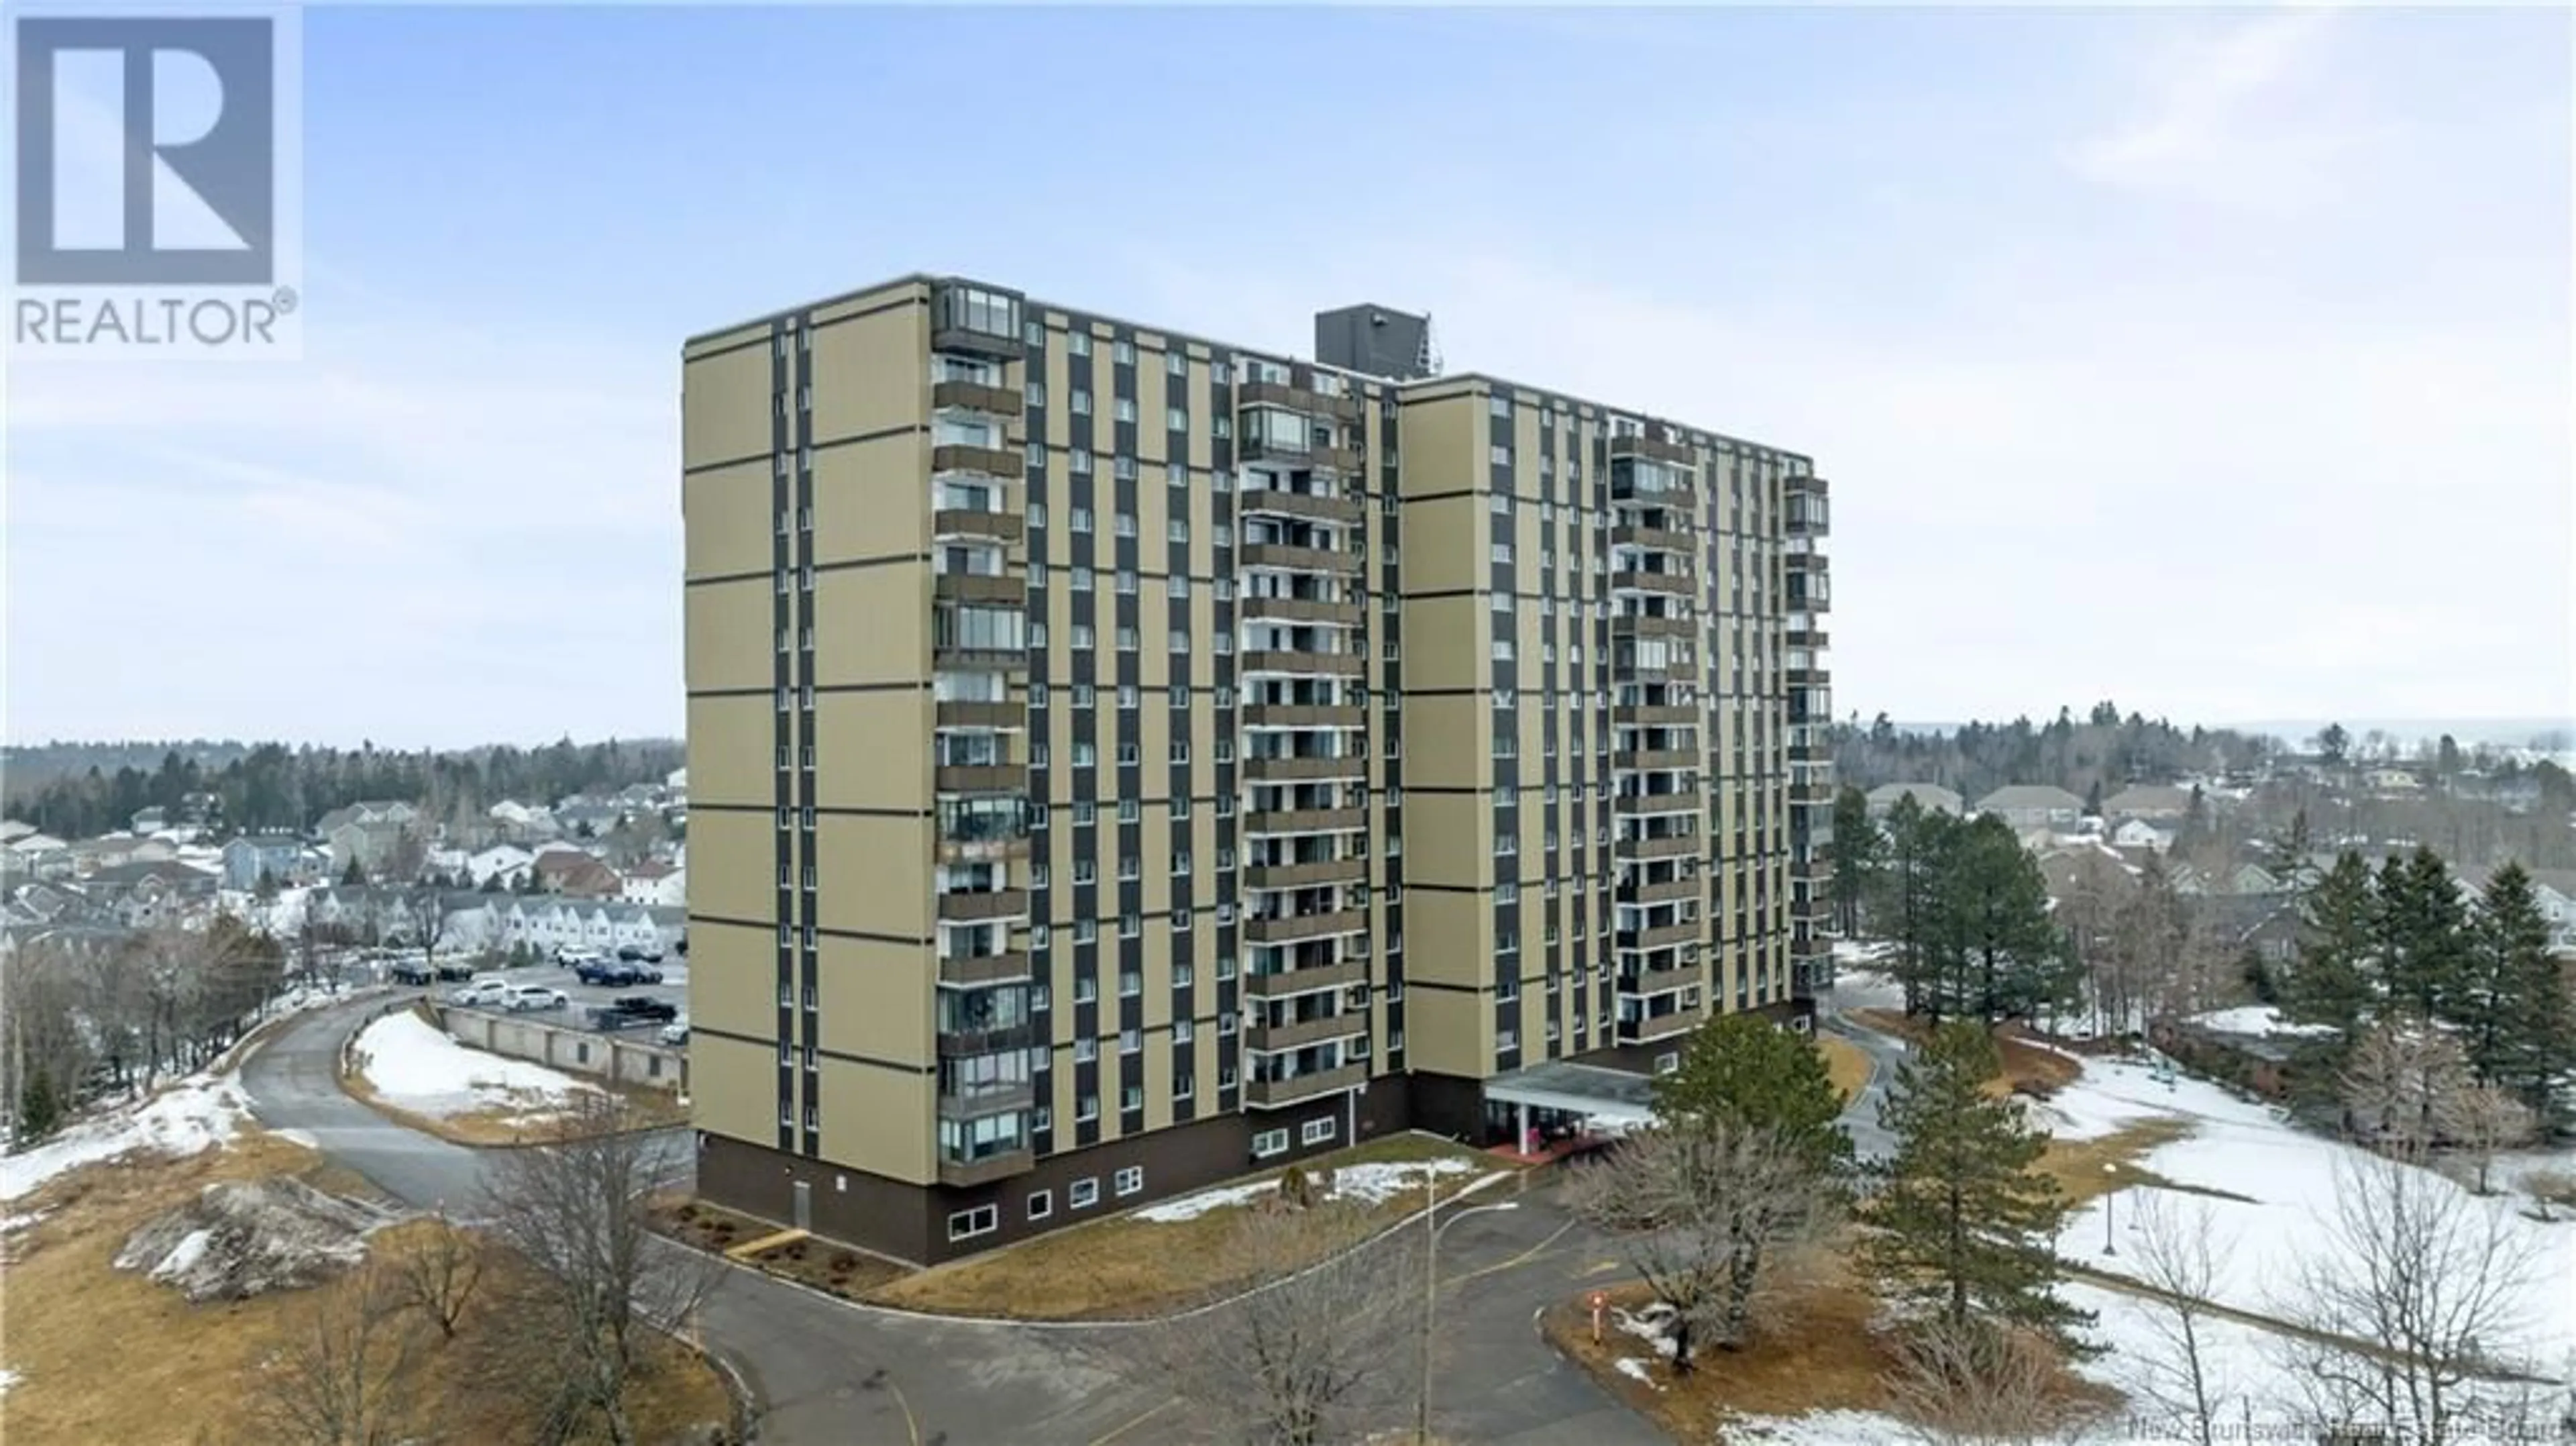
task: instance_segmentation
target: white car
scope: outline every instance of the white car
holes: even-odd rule
[[[663,1026],[659,1032],[659,1043],[670,1046],[678,1046],[686,1044],[689,1032],[689,1023],[685,1016]]]
[[[500,1000],[502,1007],[511,1012],[522,1012],[566,1009],[569,1004],[569,996],[561,990],[543,986],[523,986],[510,989]]]
[[[496,979],[476,979],[449,994],[449,1004],[467,1007],[485,1007],[504,1003],[512,992],[511,986],[504,981]]]

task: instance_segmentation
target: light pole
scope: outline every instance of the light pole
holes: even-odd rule
[[[1454,1214],[1445,1222],[1436,1222],[1438,1172],[1426,1163],[1423,1173],[1426,1197],[1426,1248],[1424,1314],[1421,1349],[1421,1382],[1417,1400],[1416,1446],[1426,1446],[1430,1439],[1429,1428],[1433,1374],[1433,1352],[1437,1283],[1436,1253],[1440,1234],[1452,1225],[1476,1213],[1517,1209],[1516,1201],[1471,1207]]]
[[[2104,1256],[2116,1256],[2113,1222],[2115,1210],[2115,1197],[2114,1188],[2106,1188],[2103,1198],[2105,1209],[2105,1235]],[[2106,1162],[2103,1167],[2106,1177],[2116,1179],[2118,1168],[2116,1162]]]

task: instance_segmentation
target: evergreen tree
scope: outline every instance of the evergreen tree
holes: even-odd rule
[[[2102,781],[2096,777],[2088,786],[2083,805],[2083,815],[2087,817],[2100,818],[2103,811],[2103,796]]]
[[[2367,864],[2356,852],[2345,851],[2306,899],[2295,966],[2281,991],[2284,1011],[2294,1022],[2328,1026],[2337,1031],[2336,1049],[2349,1046],[2365,1023],[2377,1014],[2377,984],[2380,976],[2376,885]]]
[[[273,900],[279,892],[279,883],[272,871],[263,866],[254,886],[254,896],[263,901]]]
[[[1822,1055],[1810,1039],[1775,1026],[1758,1014],[1728,1013],[1693,1032],[1675,1069],[1655,1077],[1651,1087],[1657,1116],[1668,1119],[1695,1117],[1733,1126],[1770,1131],[1822,1171],[1838,1171],[1851,1160],[1851,1142],[1838,1123],[1843,1105]]]
[[[341,882],[344,886],[357,887],[364,886],[366,879],[365,873],[360,861],[353,855],[342,875]]]
[[[1926,948],[1932,925],[1933,878],[1950,823],[1945,814],[1924,811],[1910,794],[1898,800],[1886,817],[1884,862],[1877,879],[1879,896],[1869,905],[1877,928],[1897,946],[1892,971],[1905,990],[1905,1012],[1911,1017],[1926,1006]]]
[[[2036,862],[2003,820],[1987,814],[1961,827],[1939,875],[1939,913],[1945,923],[1939,939],[1951,967],[1952,1009],[1987,1020],[2031,1014],[2052,992],[2063,959],[2059,932],[2051,921],[2046,881]]]
[[[21,1086],[16,1123],[16,1143],[22,1146],[43,1140],[51,1135],[60,1127],[64,1104],[47,1068],[35,1067]]]
[[[2469,951],[2471,987],[2465,993],[2472,1007],[2461,1023],[2470,1062],[2480,1081],[2510,1091],[2545,1122],[2560,1118],[2551,1081],[2576,1067],[2576,1001],[2571,1001],[2566,975],[2551,955],[2548,923],[2540,908],[2529,875],[2517,864],[2509,863],[2492,875],[2475,910]]]
[[[1983,1027],[1964,1020],[1937,1026],[1926,1044],[1900,1068],[1894,1088],[1880,1110],[1881,1124],[1897,1138],[1896,1153],[1876,1168],[1881,1184],[1867,1215],[1878,1229],[1864,1247],[1875,1274],[1905,1297],[1930,1305],[1955,1326],[1978,1320],[2008,1322],[2043,1331],[2073,1353],[2088,1349],[2071,1334],[2092,1318],[2057,1297],[2056,1236],[2069,1207],[2052,1179],[2036,1169],[2047,1137],[2024,1126],[2011,1098],[1989,1096],[1984,1086],[2001,1071],[1995,1044]]]
[[[1869,813],[1866,797],[1859,788],[1845,784],[1837,794],[1833,810],[1831,856],[1833,872],[1831,882],[1837,930],[1847,938],[1859,932],[1861,903],[1882,863],[1884,839]]]
[[[2427,1020],[2451,1018],[2458,1007],[2467,967],[2467,917],[2460,891],[2439,856],[2420,846],[2412,855],[2386,859],[2379,876],[2379,939],[2389,999]]]

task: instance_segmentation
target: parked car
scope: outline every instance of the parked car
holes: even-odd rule
[[[485,1007],[504,1004],[513,991],[505,981],[489,978],[471,982],[451,992],[448,998],[450,1004],[465,1007]]]
[[[689,1033],[689,1026],[687,1018],[683,1017],[666,1025],[658,1032],[659,1043],[670,1046],[678,1046],[686,1044]]]
[[[566,1009],[569,1004],[569,996],[560,990],[544,986],[520,986],[509,989],[500,1002],[505,1009],[512,1012],[523,1012]]]
[[[596,960],[576,966],[575,975],[584,984],[608,987],[627,987],[639,984],[659,984],[662,980],[661,971],[651,966],[627,962]]]
[[[675,1021],[679,1013],[677,1005],[647,996],[620,996],[608,1005],[592,1010],[593,1023],[603,1028],[617,1028],[643,1023]]]
[[[396,984],[414,986],[427,986],[435,981],[431,969],[416,960],[405,960],[390,965],[387,971],[387,977]]]
[[[469,964],[461,962],[441,962],[436,965],[434,970],[435,978],[440,982],[455,982],[470,981],[475,973]]]
[[[621,961],[658,964],[663,958],[662,952],[658,949],[629,944],[620,946],[617,951],[617,958]]]

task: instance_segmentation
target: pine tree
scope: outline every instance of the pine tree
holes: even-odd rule
[[[2357,853],[2346,851],[2306,899],[2296,963],[2281,991],[2284,1011],[2294,1022],[2328,1026],[2338,1031],[2336,1048],[2346,1047],[2376,1013],[2379,964],[2377,891],[2370,869]]]
[[[1690,1117],[1773,1132],[1821,1171],[1839,1171],[1851,1158],[1851,1142],[1838,1123],[1843,1104],[1820,1052],[1809,1038],[1779,1028],[1758,1014],[1729,1013],[1696,1030],[1690,1038],[1675,1069],[1655,1077],[1652,1084],[1656,1114],[1666,1119]]]
[[[1936,972],[1931,948],[1937,922],[1934,906],[1941,863],[1958,824],[1945,813],[1923,810],[1910,794],[1894,804],[1887,817],[1885,859],[1878,875],[1880,897],[1870,906],[1879,928],[1897,945],[1892,971],[1905,990],[1905,1010],[1910,1017],[1928,1007],[1938,1010],[1931,987]]]
[[[1962,827],[1939,875],[1942,940],[1956,971],[1951,1002],[1958,1011],[1988,1020],[2029,1014],[2048,993],[2061,958],[2058,931],[2051,922],[2046,881],[2033,858],[2003,821],[1988,814]]]
[[[31,1071],[21,1088],[16,1126],[17,1143],[22,1146],[46,1139],[60,1127],[62,1114],[62,1100],[53,1083],[49,1069],[39,1067]]]
[[[365,873],[360,861],[353,855],[343,873],[341,881],[343,885],[353,887],[365,886],[366,881]]]
[[[1876,1230],[1864,1247],[1875,1274],[1906,1298],[1930,1305],[1954,1325],[1977,1319],[2010,1322],[2043,1331],[2073,1353],[2088,1349],[2072,1335],[2092,1317],[2055,1296],[2059,1270],[2053,1244],[2069,1207],[2052,1179],[2035,1168],[2046,1146],[2045,1136],[2024,1126],[2012,1098],[1989,1096],[1983,1086],[2000,1072],[1999,1055],[1985,1028],[1971,1022],[1957,1020],[1937,1027],[1925,1045],[1901,1067],[1893,1090],[1880,1109],[1880,1123],[1898,1139],[1895,1155],[1875,1168],[1882,1184],[1867,1213]]]
[[[2385,980],[2391,1003],[2405,1006],[2425,1020],[2450,1019],[2458,1007],[2467,963],[2467,917],[2461,894],[2439,856],[2420,846],[2411,856],[2388,858],[2379,874],[2379,943],[2385,963]]]
[[[2576,1004],[2570,1001],[2566,975],[2551,956],[2548,923],[2540,908],[2529,876],[2518,864],[2508,863],[2493,875],[2482,894],[2472,923],[2470,1017],[2462,1020],[2470,1062],[2480,1081],[2507,1089],[2544,1120],[2555,1120],[2553,1077],[2576,1067]]]
[[[1846,784],[1837,794],[1834,806],[1830,852],[1833,872],[1831,882],[1837,929],[1847,938],[1858,934],[1861,903],[1883,861],[1884,838],[1870,817],[1866,797],[1858,788]]]

